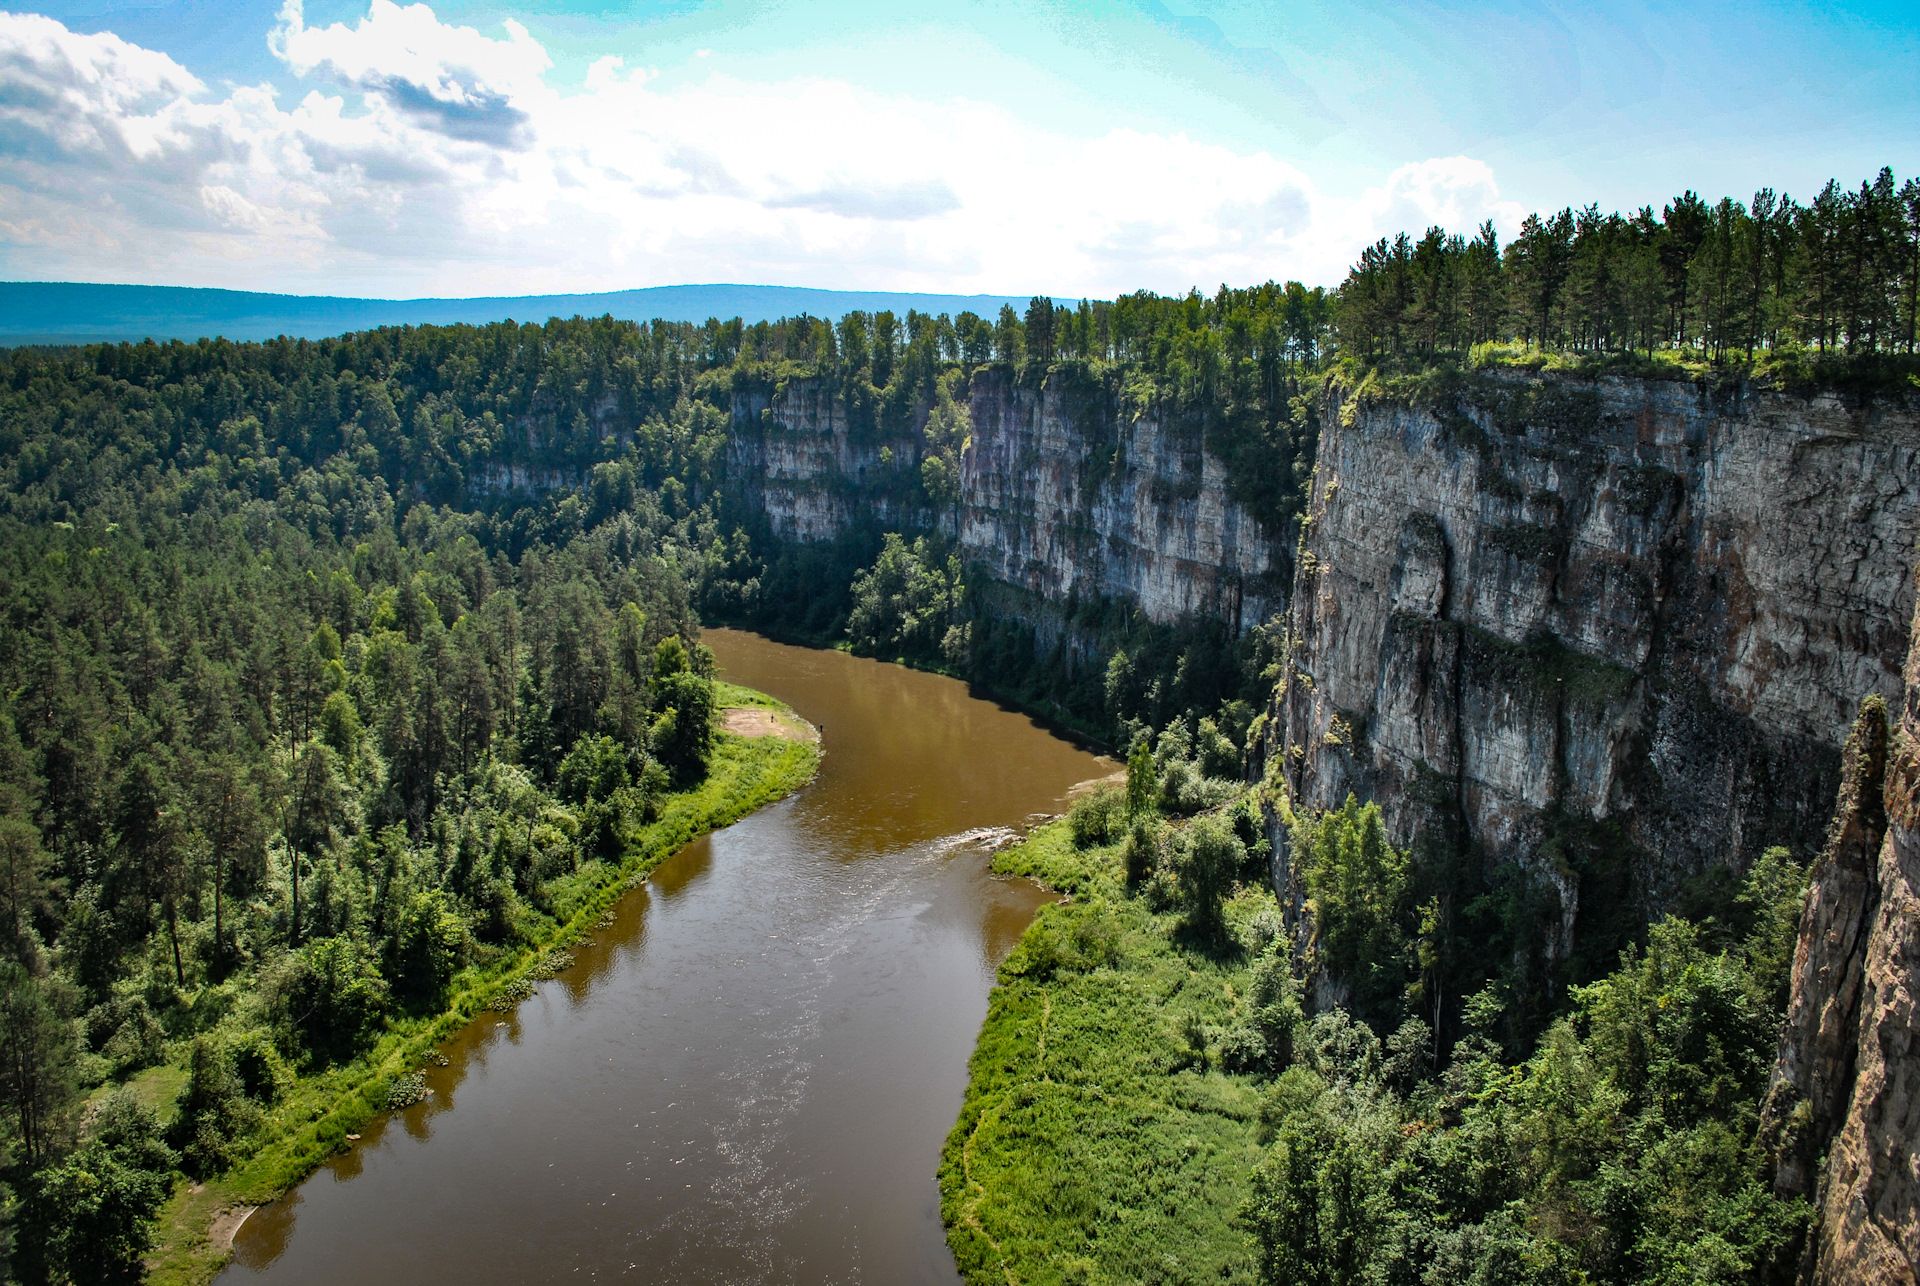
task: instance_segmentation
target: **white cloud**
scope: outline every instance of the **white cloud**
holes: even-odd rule
[[[716,69],[675,88],[612,57],[595,61],[578,90],[553,88],[548,53],[516,22],[494,35],[440,22],[426,5],[375,0],[358,23],[307,27],[299,0],[288,0],[269,42],[292,76],[321,83],[288,109],[273,86],[240,87],[219,98],[171,58],[107,35],[81,35],[46,17],[0,13],[0,262],[7,276],[137,280],[377,294],[521,293],[709,281],[955,291],[1101,293],[1295,277],[1330,283],[1379,231],[1515,221],[1484,163],[1458,157],[1405,166],[1354,203],[1331,200],[1287,161],[1171,135],[1118,129],[1093,139],[1063,136],[987,103],[887,97],[835,79],[748,82]]]
[[[1470,238],[1483,221],[1491,220],[1504,239],[1516,232],[1527,211],[1518,203],[1502,200],[1490,166],[1464,155],[1404,165],[1392,172],[1383,185],[1368,190],[1356,204],[1355,212],[1375,237],[1390,237],[1403,230],[1417,240],[1429,226],[1438,226]]]

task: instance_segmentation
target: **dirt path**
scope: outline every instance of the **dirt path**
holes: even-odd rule
[[[727,732],[746,737],[780,736],[792,740],[816,744],[819,739],[818,730],[796,716],[762,707],[734,707],[723,710],[723,727]]]

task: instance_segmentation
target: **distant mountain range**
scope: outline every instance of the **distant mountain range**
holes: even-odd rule
[[[639,321],[657,318],[692,322],[739,316],[749,323],[805,313],[834,320],[853,310],[958,314],[966,309],[990,318],[1006,303],[1024,310],[1028,298],[854,291],[730,284],[671,286],[601,293],[471,298],[383,299],[288,295],[202,288],[50,282],[0,282],[0,346],[226,337],[235,340],[257,340],[281,335],[316,338],[389,325],[483,323],[507,320],[542,322],[554,317],[603,316]]]

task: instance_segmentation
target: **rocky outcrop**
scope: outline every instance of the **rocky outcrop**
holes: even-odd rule
[[[1920,1016],[1920,646],[1907,661],[1904,693],[1888,745],[1882,713],[1868,704],[1846,749],[1846,781],[1829,846],[1814,870],[1796,950],[1789,1010],[1763,1116],[1761,1137],[1769,1145],[1777,1192],[1811,1195],[1815,1210],[1799,1277],[1804,1286],[1877,1286],[1915,1282],[1920,1270],[1920,1049],[1914,1027]],[[1884,772],[1874,759],[1884,745]]]
[[[1366,387],[1331,395],[1290,614],[1293,658],[1270,710],[1262,747],[1300,805],[1325,808],[1353,791],[1380,801],[1399,840],[1435,823],[1453,826],[1490,859],[1524,862],[1559,889],[1565,934],[1576,921],[1581,881],[1553,841],[1572,827],[1604,827],[1634,852],[1633,886],[1648,914],[1663,908],[1686,878],[1713,863],[1738,863],[1773,842],[1816,851],[1838,787],[1841,743],[1863,694],[1898,699],[1915,597],[1909,573],[1920,525],[1920,424],[1910,408],[1756,389],[1617,378],[1586,380],[1518,373],[1476,375],[1400,397]]]
[[[1284,608],[1292,567],[1282,543],[1230,497],[1224,466],[1203,448],[1198,427],[1154,412],[1124,419],[1110,391],[1057,373],[1039,388],[1018,384],[1002,369],[977,371],[964,395],[973,431],[960,460],[960,497],[954,511],[938,515],[918,508],[909,481],[921,465],[923,408],[909,432],[890,433],[856,424],[832,384],[795,380],[770,399],[736,401],[728,473],[781,539],[824,542],[859,524],[894,530],[939,527],[957,539],[963,559],[983,569],[993,583],[1018,592],[1002,599],[1052,606],[1123,599],[1155,622],[1169,623],[1192,616],[1217,616],[1236,634]]]
[[[1762,1129],[1775,1170],[1775,1188],[1782,1196],[1809,1196],[1814,1189],[1819,1159],[1845,1116],[1855,1081],[1860,1006],[1868,933],[1879,904],[1879,860],[1887,829],[1884,802],[1888,729],[1885,703],[1876,695],[1865,701],[1842,755],[1842,784],[1828,843],[1812,871],[1795,954],[1788,1012],[1763,1114]]]

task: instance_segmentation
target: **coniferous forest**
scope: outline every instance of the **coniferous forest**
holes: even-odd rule
[[[726,622],[943,669],[1134,754],[1137,797],[1078,814],[1047,878],[1099,894],[1045,918],[1016,956],[982,1049],[1043,985],[1092,987],[1090,970],[1130,959],[1164,983],[1185,968],[1260,998],[1256,1017],[1207,1032],[1211,1010],[1192,1008],[1181,1064],[1230,1070],[1254,1151],[1228,1150],[1246,1201],[1217,1227],[1229,1273],[1271,1282],[1758,1281],[1786,1260],[1805,1212],[1759,1192],[1750,1149],[1804,871],[1780,854],[1695,917],[1633,928],[1628,955],[1516,1027],[1496,987],[1470,1001],[1458,1041],[1436,1055],[1415,1014],[1434,964],[1413,877],[1364,812],[1297,819],[1298,847],[1315,855],[1317,938],[1361,984],[1353,1010],[1309,1016],[1285,946],[1258,908],[1260,839],[1237,821],[1249,730],[1286,642],[1278,625],[1151,624],[1123,602],[1076,603],[1071,623],[1099,644],[1091,661],[1042,646],[1028,624],[992,613],[940,518],[956,503],[966,381],[985,367],[1033,387],[1053,379],[1194,424],[1239,499],[1280,546],[1298,536],[1327,382],[1505,364],[1883,388],[1911,379],[1920,324],[1920,182],[1883,173],[1856,188],[1708,203],[1691,194],[1623,216],[1588,208],[1529,218],[1512,243],[1432,229],[1371,246],[1336,290],[1286,284],[959,315],[632,324],[607,319],[381,330],[332,339],[19,349],[0,357],[0,1107],[6,1133],[7,1262],[21,1280],[104,1281],[137,1274],[175,1185],[259,1166],[261,1191],[297,1179],[364,1113],[407,1101],[387,1054],[491,1003],[647,860],[805,778],[804,752],[717,735],[718,687],[699,626]],[[921,466],[887,483],[924,523],[807,546],[778,541],[727,469],[735,410],[802,378],[827,384],[857,432],[922,434]]]

